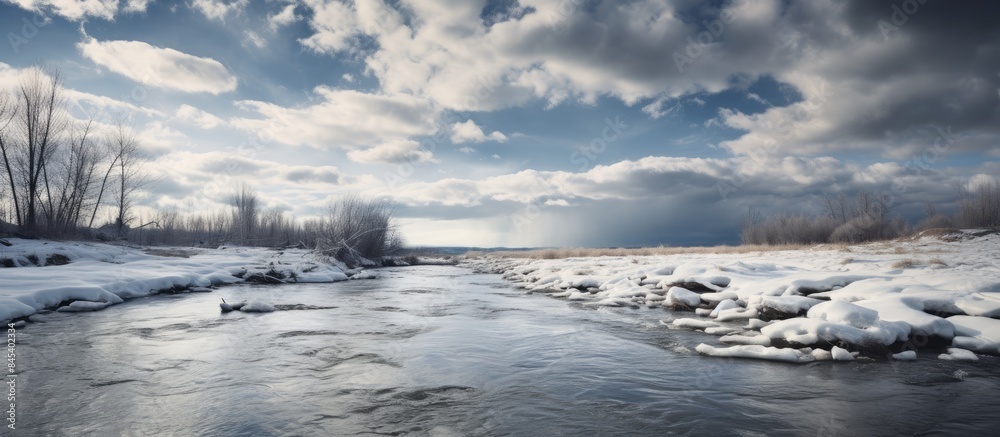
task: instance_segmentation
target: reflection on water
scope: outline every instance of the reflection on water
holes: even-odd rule
[[[930,356],[915,363],[819,363],[796,365],[701,357],[692,351],[698,343],[715,339],[707,334],[669,329],[658,321],[673,316],[664,310],[594,309],[507,288],[497,276],[473,275],[457,267],[430,266],[382,270],[382,279],[322,285],[233,286],[212,293],[144,298],[88,315],[48,313],[20,332],[18,428],[40,434],[179,435],[469,435],[864,434],[986,433],[1000,425],[995,406],[1000,385],[1000,360],[988,357],[977,363],[942,362]],[[275,305],[280,311],[265,314],[219,313],[219,297],[232,301],[255,298]]]

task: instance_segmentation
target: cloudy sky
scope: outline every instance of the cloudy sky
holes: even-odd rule
[[[39,63],[60,68],[77,117],[109,122],[128,114],[142,137],[151,168],[160,178],[142,202],[149,207],[212,212],[239,181],[251,184],[267,202],[297,217],[316,216],[330,200],[349,192],[393,198],[408,242],[419,245],[548,246],[687,245],[737,242],[739,223],[749,205],[777,211],[821,212],[823,196],[866,189],[891,193],[896,214],[919,220],[926,200],[947,211],[971,179],[1000,178],[1000,12],[991,4],[930,1],[452,0],[0,0],[0,80],[10,85],[21,70]]]

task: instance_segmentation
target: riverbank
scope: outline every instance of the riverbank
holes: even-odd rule
[[[594,306],[624,306],[671,309],[660,322],[670,328],[700,330],[717,337],[696,348],[703,355],[754,358],[791,362],[866,358],[905,360],[916,358],[917,352],[937,354],[941,359],[974,360],[978,354],[1000,355],[1000,236],[996,231],[970,230],[947,232],[929,232],[910,239],[859,245],[758,249],[744,247],[713,251],[676,249],[674,254],[561,257],[559,251],[500,256],[493,254],[467,257],[463,264],[478,271],[497,273],[527,291]],[[690,317],[676,317],[677,311],[693,311]]]
[[[98,310],[133,298],[165,293],[207,292],[222,285],[244,282],[275,283],[319,283],[343,281],[361,271],[305,249],[277,249],[242,247],[196,248],[162,247],[148,248],[89,242],[61,242],[41,240],[5,239],[9,245],[0,246],[0,282],[0,321],[24,320],[37,312],[51,310],[65,312]]]

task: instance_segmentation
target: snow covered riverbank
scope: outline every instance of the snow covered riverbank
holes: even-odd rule
[[[76,311],[97,310],[132,298],[167,292],[211,291],[207,287],[246,281],[275,283],[286,282],[333,282],[346,280],[352,271],[342,264],[330,262],[304,249],[273,250],[264,248],[226,247],[215,249],[189,248],[155,248],[145,249],[98,243],[8,239],[9,246],[0,246],[0,264],[13,267],[0,268],[0,322],[27,317],[41,310]]]
[[[822,360],[852,360],[857,357],[913,359],[912,351],[939,350],[941,359],[977,359],[974,353],[1000,355],[1000,236],[996,232],[964,231],[922,236],[916,239],[842,247],[822,246],[801,250],[746,253],[692,254],[655,256],[542,259],[483,257],[466,260],[464,264],[479,271],[498,273],[528,291],[597,306],[630,306],[695,311],[691,317],[674,318],[667,312],[662,322],[672,328],[703,330],[720,338],[697,347],[699,353],[712,356],[743,357],[795,362]]]

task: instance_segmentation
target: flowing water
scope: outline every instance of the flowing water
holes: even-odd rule
[[[986,434],[1000,428],[1000,359],[986,357],[975,363],[945,362],[930,354],[908,363],[817,363],[802,365],[702,357],[692,351],[698,343],[715,341],[712,335],[669,328],[659,321],[681,316],[659,309],[591,308],[513,289],[495,275],[477,275],[458,267],[424,266],[380,270],[381,279],[330,284],[267,286],[237,285],[209,293],[141,298],[95,313],[42,315],[18,334],[17,433],[27,435],[770,435]],[[219,313],[219,297],[230,302],[254,298],[280,307],[275,313]]]

